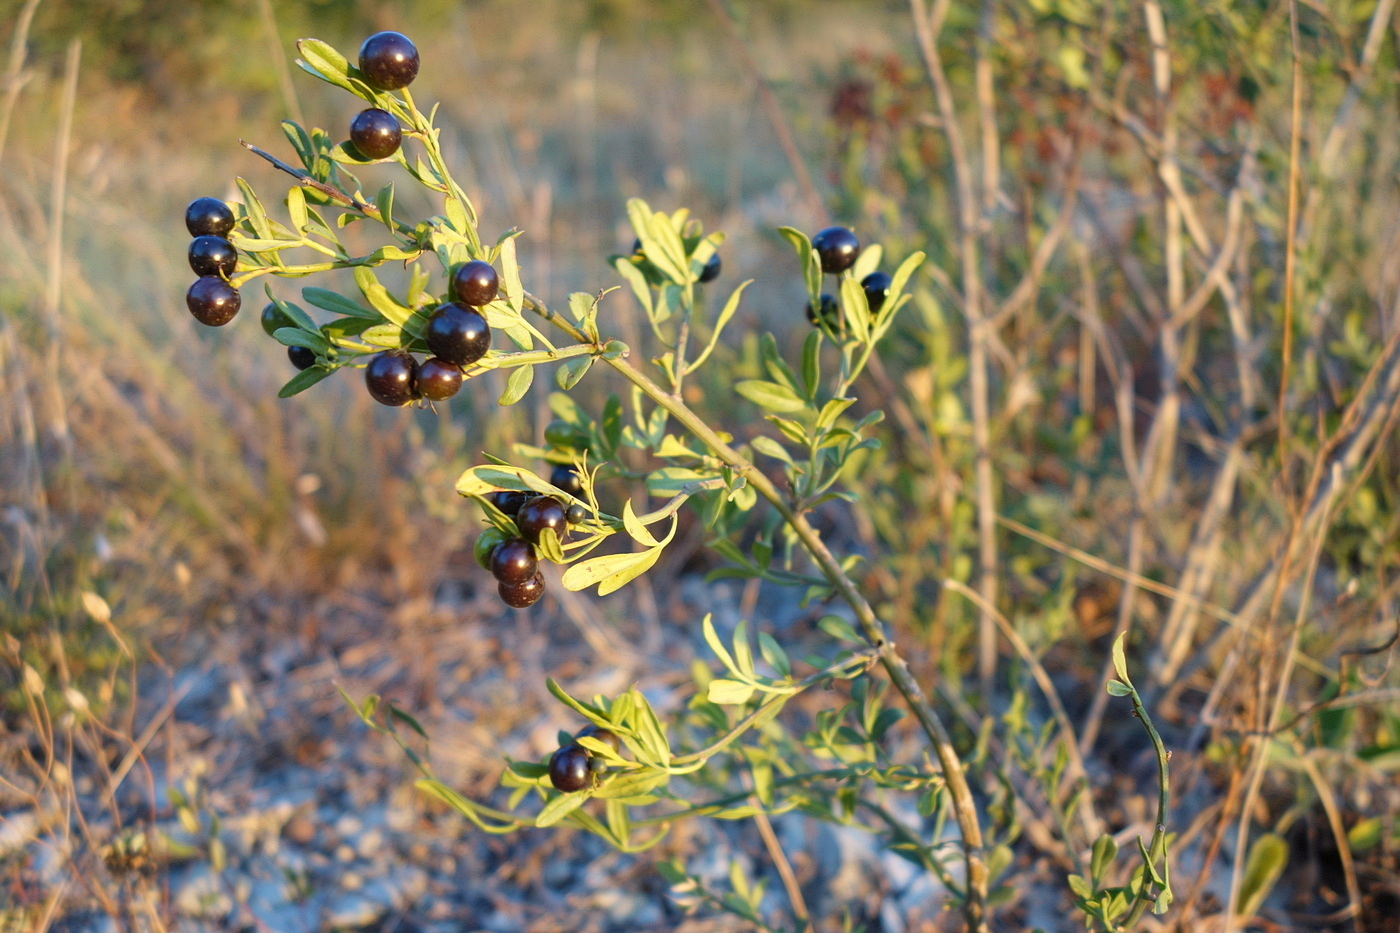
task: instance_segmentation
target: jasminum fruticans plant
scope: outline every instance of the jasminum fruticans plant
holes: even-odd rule
[[[420,68],[418,53],[405,35],[379,32],[365,41],[356,65],[318,39],[298,42],[301,69],[365,102],[343,135],[286,121],[281,125],[299,166],[246,143],[246,147],[295,179],[282,201],[286,220],[272,217],[246,180],[237,179],[241,204],[199,197],[185,214],[195,281],[186,300],[201,324],[226,325],[240,310],[242,293],[259,277],[299,278],[350,268],[359,295],[303,286],[299,303],[267,291],[260,322],[299,369],[279,394],[294,395],[343,370],[360,370],[374,400],[395,407],[444,401],[487,370],[507,374],[499,405],[518,403],[543,369],[555,382],[545,448],[517,451],[550,462],[548,476],[496,457],[463,472],[455,488],[479,507],[486,525],[475,541],[475,557],[509,607],[527,609],[545,593],[541,561],[563,565],[562,586],[607,595],[649,571],[676,535],[680,508],[697,511],[728,574],[798,589],[804,604],[840,600],[854,621],[830,613],[819,624],[830,637],[826,653],[794,660],[772,635],[741,622],[726,643],[707,616],[702,629],[720,670],[698,667],[689,708],[665,722],[636,687],[613,697],[577,698],[550,678],[547,689],[580,721],[545,761],[509,761],[500,780],[511,792],[499,809],[468,799],[438,780],[398,729],[427,734],[409,713],[372,697],[348,701],[367,725],[397,741],[422,772],[418,786],[491,834],[566,823],[593,833],[624,852],[653,847],[679,821],[691,818],[742,819],[794,811],[883,833],[894,851],[941,880],[975,932],[989,930],[989,908],[1009,891],[992,887],[1012,861],[1008,824],[990,836],[958,751],[888,630],[850,575],[859,558],[835,555],[807,517],[815,508],[853,498],[841,481],[860,453],[877,445],[878,410],[853,420],[854,387],[909,299],[905,289],[925,257],[917,251],[885,272],[883,251],[841,226],[814,235],[783,227],[805,281],[811,329],[795,362],[784,359],[772,334],[759,339],[760,377],[738,382],[733,391],[763,411],[768,430],[742,443],[684,400],[684,383],[712,358],[750,283],[737,283],[711,317],[699,288],[719,278],[722,233],[707,233],[687,211],[658,212],[639,199],[626,204],[637,245],[611,264],[636,299],[659,353],[646,365],[613,332],[607,290],[573,293],[558,311],[525,289],[515,250],[516,228],[483,240],[472,204],[443,159],[434,108],[424,113],[408,91]],[[1112,886],[1113,841],[1095,844],[1090,875],[1069,882],[1085,917],[1107,929],[1130,928],[1147,908],[1166,910],[1166,757],[1153,730],[1162,765],[1158,833],[1141,850],[1143,863],[1125,884]],[[714,892],[681,864],[664,867],[679,904],[715,906],[769,930],[761,885],[736,872],[728,892]],[[442,213],[412,222],[396,213],[393,183],[368,196],[353,172],[374,163],[392,163],[440,200]],[[798,694],[837,683],[850,687],[804,734],[786,729],[778,713]],[[586,411],[570,391],[600,364],[625,385],[595,412]],[[891,726],[912,713],[931,754],[895,759],[887,747]],[[340,232],[356,223],[383,226],[383,244],[358,256],[348,251]],[[604,482],[617,476],[640,480],[659,507],[616,498]],[[885,803],[890,794],[910,795],[927,825],[910,825]],[[1113,690],[1146,716],[1129,681],[1120,641]],[[392,261],[410,272],[406,289],[391,292],[374,270]],[[773,462],[781,481],[754,465],[759,456]],[[949,820],[958,826],[955,846],[943,841]],[[799,898],[792,898],[794,919],[806,925]]]

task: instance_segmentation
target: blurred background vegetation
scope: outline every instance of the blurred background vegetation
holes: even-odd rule
[[[1140,682],[1176,756],[1179,927],[1219,913],[1251,853],[1264,883],[1241,909],[1281,923],[1379,929],[1400,910],[1397,673],[1397,413],[1400,409],[1400,130],[1394,1],[1216,3],[1053,0],[947,6],[931,62],[903,3],[789,0],[715,7],[681,0],[168,3],[149,0],[9,1],[0,23],[6,58],[0,130],[0,598],[1,812],[48,808],[51,794],[96,817],[108,804],[96,791],[162,740],[143,701],[230,636],[255,655],[287,640],[333,657],[341,614],[430,605],[443,588],[477,573],[463,555],[476,525],[450,492],[455,475],[481,453],[536,439],[549,417],[541,390],[506,414],[491,384],[434,413],[376,410],[355,379],[333,379],[287,402],[274,398],[290,367],[253,321],[262,296],[250,292],[234,325],[207,333],[185,312],[184,203],[205,193],[232,198],[235,173],[268,195],[284,183],[237,140],[281,152],[281,118],[341,131],[355,108],[290,65],[295,37],[313,35],[349,51],[374,29],[399,28],[417,41],[424,64],[414,94],[440,101],[449,151],[491,236],[518,225],[528,288],[547,298],[616,284],[605,257],[626,248],[625,198],[690,209],[726,234],[725,281],[754,277],[740,321],[797,348],[806,330],[796,264],[772,228],[846,222],[892,257],[930,253],[900,333],[862,388],[862,407],[887,411],[887,444],[849,477],[861,503],[820,515],[833,542],[869,556],[864,583],[962,729],[960,734],[1018,850],[1061,867],[1089,840],[1037,836],[1068,804],[1034,790],[1051,753],[1032,741],[1043,707],[1037,669],[1064,698],[1099,816],[1116,831],[1141,823],[1153,776],[1137,724],[1098,701],[1111,635],[1126,629]],[[724,353],[691,400],[732,424],[755,420],[728,389],[758,367],[752,336]],[[659,572],[679,575],[711,567],[697,532]],[[625,340],[644,347],[621,297],[613,319]],[[622,624],[621,596],[580,610]],[[500,758],[488,749],[461,769],[483,780]],[[73,857],[91,859],[105,841],[99,831]],[[432,675],[422,676],[416,701],[433,705]],[[395,213],[428,210],[404,192]],[[1019,641],[996,634],[993,607]]]

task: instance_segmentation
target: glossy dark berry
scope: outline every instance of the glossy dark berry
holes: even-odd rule
[[[461,368],[456,365],[435,357],[426,360],[418,367],[417,382],[421,395],[429,400],[439,401],[449,399],[459,391],[463,383],[463,374]]]
[[[233,229],[235,221],[233,212],[223,201],[212,197],[201,197],[191,202],[187,207],[185,214],[185,221],[187,229],[192,236],[210,235],[224,237]]]
[[[537,544],[542,531],[547,528],[553,529],[562,540],[567,529],[565,509],[557,499],[551,496],[538,496],[525,503],[520,509],[515,520],[517,526],[526,539]]]
[[[187,291],[187,306],[191,313],[200,323],[210,326],[222,326],[232,320],[241,307],[241,296],[237,289],[218,276],[209,275],[200,277]]]
[[[578,472],[573,466],[565,464],[558,464],[553,469],[550,476],[550,484],[572,496],[579,496],[584,489]]]
[[[892,277],[886,273],[877,271],[871,273],[861,280],[861,286],[865,293],[871,312],[877,312],[881,310],[889,294],[892,284]]]
[[[720,274],[722,265],[719,255],[715,252],[706,263],[698,279],[699,283],[708,283],[718,278]]]
[[[530,581],[535,577],[537,569],[537,557],[532,545],[520,538],[506,540],[497,546],[491,556],[491,572],[498,582],[511,585],[516,585]]]
[[[372,397],[382,404],[393,407],[403,406],[419,397],[416,385],[416,363],[410,354],[401,350],[388,350],[374,357],[365,368],[366,385]]]
[[[568,793],[582,790],[589,785],[591,778],[588,751],[576,744],[569,744],[556,750],[550,758],[548,769],[551,783],[557,790]]]
[[[590,723],[576,734],[576,738],[591,737],[611,747],[614,752],[620,752],[622,745],[620,738],[612,731]]]
[[[283,328],[293,328],[297,326],[288,315],[275,302],[269,302],[262,310],[260,320],[263,330],[271,337],[277,330]]]
[[[473,556],[479,566],[484,570],[490,571],[491,567],[491,558],[496,548],[506,540],[504,532],[494,526],[484,529],[477,537],[473,546]]]
[[[585,521],[588,515],[588,511],[582,504],[574,503],[569,506],[566,512],[566,519],[569,525],[577,525]]]
[[[860,244],[854,233],[846,227],[834,226],[823,229],[812,240],[812,246],[817,251],[823,273],[837,274],[851,267],[859,256]]]
[[[514,519],[522,506],[532,497],[531,493],[520,491],[497,491],[487,495],[488,499],[497,509],[510,518]]]
[[[402,140],[402,132],[399,122],[392,114],[377,108],[369,108],[362,111],[353,119],[350,129],[350,140],[355,149],[367,159],[386,159],[398,151]]]
[[[419,54],[411,40],[399,32],[383,31],[370,36],[362,44],[359,55],[359,68],[368,84],[379,90],[396,90],[408,86],[416,78],[420,63]]]
[[[498,294],[499,282],[498,274],[490,264],[480,260],[474,260],[464,264],[457,269],[453,277],[453,290],[459,300],[464,303],[476,307],[484,306],[495,300]]]
[[[306,370],[316,364],[316,357],[315,352],[308,348],[300,346],[290,346],[288,349],[288,356],[293,365],[299,370]]]
[[[238,258],[236,250],[230,241],[221,236],[209,235],[201,235],[192,240],[188,252],[188,260],[193,271],[199,276],[222,275],[227,277],[234,271]]]
[[[452,302],[438,307],[430,317],[424,330],[423,337],[431,352],[441,360],[461,366],[467,366],[481,358],[491,346],[491,332],[484,316],[473,308],[459,302]]]
[[[840,329],[842,322],[840,308],[836,298],[827,292],[821,295],[821,317],[831,329]],[[806,315],[809,322],[815,326],[818,322],[818,317],[810,302],[806,306]]]
[[[532,579],[520,584],[498,583],[498,592],[503,602],[509,607],[519,609],[527,608],[539,601],[545,591],[543,574],[537,573]]]

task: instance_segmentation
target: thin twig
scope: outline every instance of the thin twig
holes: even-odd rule
[[[341,203],[354,208],[376,219],[382,219],[378,209],[312,177],[305,172],[286,163],[258,147],[239,138],[240,145],[269,162],[278,169],[294,177],[300,184],[314,189]]]

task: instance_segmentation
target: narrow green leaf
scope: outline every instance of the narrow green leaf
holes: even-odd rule
[[[820,384],[820,351],[822,336],[820,330],[813,329],[805,339],[802,354],[802,368],[803,384],[808,402],[815,401]]]
[[[394,184],[390,182],[382,187],[376,195],[375,204],[381,216],[382,221],[391,234],[396,234],[396,230],[393,221]]]
[[[556,797],[547,804],[537,817],[535,825],[539,828],[544,828],[555,825],[581,806],[589,799],[589,795],[583,791]]]
[[[796,412],[807,408],[806,402],[785,386],[761,380],[743,380],[735,386],[736,393],[766,409],[781,412]]]
[[[286,398],[296,395],[329,376],[333,370],[318,367],[314,367],[298,373],[293,377],[279,390],[278,398]]]
[[[624,586],[650,569],[658,560],[664,548],[658,547],[641,552],[640,560],[622,569],[600,582],[597,591],[598,596],[605,596],[620,589]]]
[[[708,701],[717,705],[741,705],[747,703],[756,689],[748,684],[728,679],[716,679],[710,682],[707,694]]]
[[[328,44],[316,39],[301,39],[296,43],[298,52],[303,58],[296,63],[310,73],[336,86],[354,93],[355,89],[349,79],[349,63],[341,54]]]
[[[791,455],[776,441],[766,436],[760,435],[754,437],[750,442],[754,449],[766,455],[779,460],[791,466],[793,462]]]
[[[565,360],[556,371],[556,382],[562,390],[568,391],[578,384],[594,363],[594,356],[575,357]]]
[[[295,346],[310,349],[324,357],[331,345],[320,332],[308,332],[300,328],[290,327],[284,327],[275,331],[273,337],[281,344],[288,347]]]
[[[1124,645],[1127,632],[1123,632],[1116,638],[1112,648],[1112,661],[1115,672],[1119,679],[1125,684],[1131,686],[1132,682],[1128,674]]]
[[[658,547],[661,543],[652,534],[646,526],[642,524],[635,514],[631,501],[627,499],[624,503],[623,516],[624,527],[627,533],[638,543],[645,547]]]
[[[1117,680],[1109,680],[1106,685],[1107,692],[1113,696],[1120,697],[1132,695],[1133,689]]]
[[[300,233],[304,233],[308,220],[306,201],[304,192],[299,185],[288,189],[287,205],[290,219],[294,229]]]
[[[648,568],[655,560],[658,555],[654,547],[642,551],[611,555],[593,558],[573,564],[564,573],[562,583],[569,591],[578,591],[616,576],[645,561]]]
[[[502,406],[510,406],[521,400],[529,389],[533,379],[534,367],[529,365],[523,365],[515,368],[508,378],[505,390],[499,399],[498,404]]]
[[[1287,864],[1289,852],[1287,843],[1279,834],[1267,833],[1258,838],[1250,849],[1239,891],[1239,899],[1236,909],[1238,915],[1247,917],[1255,914],[1278,880]]]
[[[707,614],[702,621],[702,633],[708,645],[728,671],[738,673],[732,657],[721,641],[714,627],[711,614]]]
[[[868,300],[858,281],[851,276],[842,277],[840,289],[840,302],[844,317],[854,335],[862,342],[869,342],[871,327],[871,317]]]
[[[749,679],[756,677],[751,647],[748,641],[748,625],[747,620],[739,620],[736,625],[733,635],[733,646],[735,662],[740,672]]]
[[[1093,843],[1091,861],[1091,875],[1095,889],[1102,887],[1108,871],[1112,866],[1117,856],[1118,850],[1115,840],[1108,834],[1103,834]]]
[[[791,675],[791,667],[789,659],[785,651],[769,633],[760,631],[757,635],[761,654],[766,662],[780,675],[786,677]]]
[[[838,616],[832,615],[825,615],[819,620],[818,625],[824,632],[839,640],[860,644],[864,644],[864,640],[856,631],[848,621]]]
[[[739,284],[731,294],[716,320],[710,338],[702,352],[690,363],[690,371],[696,369],[706,360],[717,344],[723,330],[737,311],[743,291],[754,280],[750,279]]]
[[[309,304],[337,314],[373,320],[381,320],[381,315],[351,300],[336,292],[316,287],[303,287],[301,296]]]

